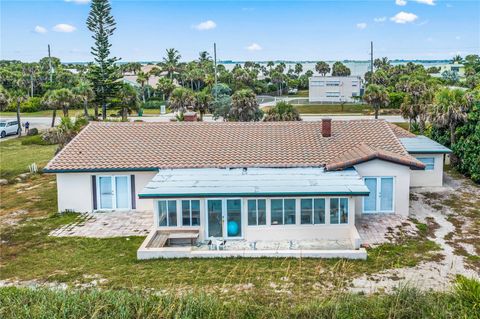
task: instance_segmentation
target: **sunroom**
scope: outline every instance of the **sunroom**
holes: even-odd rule
[[[366,258],[365,250],[359,249],[360,241],[355,225],[355,197],[368,195],[369,191],[363,180],[354,169],[332,172],[327,172],[321,167],[306,167],[304,168],[240,168],[224,169],[216,168],[160,170],[139,194],[139,198],[153,199],[154,224],[152,231],[140,248],[137,254],[140,259],[164,257],[198,257],[243,256],[250,257],[273,256],[344,257],[355,258]]]

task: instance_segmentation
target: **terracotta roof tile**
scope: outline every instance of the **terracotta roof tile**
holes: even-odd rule
[[[399,126],[392,123],[389,123],[390,126],[395,135],[399,138],[415,138],[416,136],[416,135],[406,130]]]
[[[167,168],[246,167],[307,167],[322,166],[338,160],[343,153],[365,142],[371,147],[391,153],[408,160],[412,159],[393,132],[391,126],[383,120],[332,121],[332,136],[327,138],[321,136],[322,126],[321,122],[268,122],[246,123],[220,122],[180,122],[160,123],[132,122],[128,123],[108,122],[92,122],[55,157],[46,167],[46,171],[71,170],[145,169]]]

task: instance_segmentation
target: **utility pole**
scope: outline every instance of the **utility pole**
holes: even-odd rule
[[[370,68],[371,66],[371,76],[373,76],[374,69],[373,60],[374,62],[373,57],[373,41],[371,41],[371,52],[370,54],[371,64]]]
[[[216,49],[216,43],[214,43],[214,69],[215,75],[214,73],[215,82],[215,86],[217,86],[217,66]],[[216,96],[217,94],[217,88],[215,91],[215,98],[218,96]]]
[[[50,46],[48,43],[48,55],[49,61],[50,77],[50,82],[53,82],[53,71],[52,67],[51,56]]]

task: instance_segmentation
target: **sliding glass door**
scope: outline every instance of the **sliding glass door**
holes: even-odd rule
[[[98,176],[97,180],[98,190],[98,195],[99,209],[109,210],[116,209],[130,209],[131,194],[130,193],[130,184],[128,176]]]

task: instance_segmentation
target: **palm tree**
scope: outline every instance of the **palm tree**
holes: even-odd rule
[[[384,107],[389,104],[389,99],[387,91],[385,88],[379,85],[374,84],[370,84],[367,88],[363,97],[364,100],[374,108],[375,114],[375,119],[378,119],[378,113],[380,108]]]
[[[20,106],[23,101],[27,100],[28,96],[28,93],[24,90],[20,88],[17,89],[10,92],[10,99],[11,103],[16,103],[17,107],[16,109],[16,113],[18,125],[17,133],[20,137],[21,135],[21,131],[20,110]]]
[[[163,58],[163,63],[162,61],[161,65],[165,71],[166,70],[170,78],[173,79],[173,74],[178,71],[179,67],[179,63],[181,56],[178,50],[177,50],[173,48],[169,48],[171,49],[166,49],[166,57]]]
[[[294,69],[295,75],[296,73],[298,77],[303,71],[303,67],[301,63],[296,63]]]
[[[87,119],[89,115],[88,112],[88,104],[94,97],[94,93],[92,87],[90,83],[86,81],[80,81],[80,82],[77,86],[73,88],[73,94],[74,94],[76,99],[77,98],[83,102],[84,115]]]
[[[128,115],[134,110],[138,110],[139,105],[139,101],[137,91],[133,86],[125,83],[121,87],[119,91],[118,97],[120,101],[121,105],[121,111],[122,121],[128,121]]]
[[[459,64],[463,62],[463,58],[459,55],[457,55],[453,57],[451,61],[452,64],[459,63]]]
[[[175,85],[174,85],[172,80],[168,78],[164,77],[162,77],[158,80],[157,84],[157,88],[162,92],[163,96],[164,101],[168,100],[170,95],[175,88]]]
[[[54,127],[55,123],[56,112],[58,108],[62,108],[64,117],[68,117],[68,110],[70,106],[74,100],[74,95],[69,89],[63,88],[62,89],[52,90],[47,92],[44,96],[44,103],[49,106],[53,110],[52,117],[52,122],[51,126]]]
[[[321,61],[316,63],[315,68],[316,71],[323,76],[324,76],[329,73],[331,69],[330,68],[329,64],[323,61]]]
[[[301,121],[300,115],[297,109],[296,109],[290,104],[282,101],[277,103],[276,105],[268,110],[264,119],[264,121]]]
[[[6,108],[8,106],[10,97],[7,90],[5,90],[3,86],[0,85],[0,111],[4,111]]]
[[[460,89],[452,89],[445,88],[438,92],[435,96],[433,107],[431,109],[430,114],[430,118],[433,123],[440,127],[447,127],[450,131],[450,145],[452,148],[456,141],[455,131],[458,125],[466,121],[467,117],[467,112],[470,106],[471,102],[467,93]]]
[[[212,61],[212,59],[208,52],[206,51],[202,51],[199,53],[199,57],[198,61],[200,65],[203,65],[204,63]]]
[[[230,117],[235,120],[242,122],[254,121],[258,121],[263,117],[263,113],[260,109],[257,101],[256,96],[252,90],[248,89],[242,89],[235,92],[232,96],[232,104],[230,112]]]
[[[195,95],[195,107],[194,109],[200,113],[200,121],[204,120],[203,119],[203,115],[210,109],[210,102],[212,101],[212,97],[209,93],[204,90],[203,91],[197,92]]]
[[[142,96],[143,102],[144,104],[146,100],[145,95],[145,85],[148,79],[147,80],[147,76],[143,71],[139,71],[137,77],[136,82],[140,84],[142,92]]]
[[[169,108],[176,112],[182,113],[189,109],[193,109],[195,104],[195,99],[194,92],[191,90],[183,87],[179,87],[174,89],[170,96],[169,101]]]

